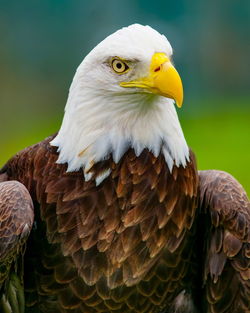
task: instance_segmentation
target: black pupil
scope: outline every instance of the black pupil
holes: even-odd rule
[[[116,67],[119,69],[123,68],[122,67],[122,63],[118,62],[117,61]]]

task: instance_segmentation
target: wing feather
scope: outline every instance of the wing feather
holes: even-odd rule
[[[230,313],[243,313],[250,312],[250,257],[249,253],[250,241],[250,204],[245,191],[241,185],[229,174],[221,171],[209,170],[209,171],[199,171],[200,205],[203,213],[207,219],[206,236],[204,280],[206,294],[206,299],[209,312],[217,313],[221,312]]]
[[[28,237],[32,227],[34,218],[33,205],[31,198],[28,191],[23,184],[16,181],[4,181],[8,176],[5,174],[0,176],[0,199],[0,269],[0,311],[3,312],[14,312],[16,313],[23,312],[24,308],[24,300],[22,280],[23,280],[22,266],[20,266],[18,260],[24,253],[24,245]]]

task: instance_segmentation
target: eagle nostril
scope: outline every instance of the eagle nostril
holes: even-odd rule
[[[158,67],[153,71],[156,72],[160,70],[160,66]]]

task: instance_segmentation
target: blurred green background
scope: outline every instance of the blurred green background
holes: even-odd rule
[[[37,142],[58,130],[61,121],[69,87],[76,68],[86,54],[102,39],[119,28],[134,23],[148,24],[166,35],[174,48],[174,62],[183,80],[185,92],[184,107],[178,111],[188,143],[195,151],[200,169],[214,168],[228,171],[240,181],[250,195],[250,65],[250,0],[215,0],[205,1],[197,0],[159,1],[136,0],[118,1],[114,0],[98,1],[35,0],[11,1],[0,0],[0,7],[0,126],[1,142],[0,165],[20,149]]]

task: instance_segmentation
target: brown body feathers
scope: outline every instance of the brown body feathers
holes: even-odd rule
[[[21,152],[9,161],[2,170],[2,180],[15,180],[21,182],[28,190],[33,200],[35,213],[35,224],[27,242],[27,247],[24,259],[25,312],[59,313],[134,312],[143,313],[170,312],[211,312],[215,313],[228,312],[240,313],[250,312],[249,296],[250,292],[250,216],[249,202],[241,186],[229,175],[221,172],[211,171],[198,173],[192,151],[189,164],[184,168],[174,166],[171,174],[161,153],[156,159],[147,149],[137,158],[133,150],[128,150],[118,164],[114,163],[111,158],[93,165],[91,169],[93,177],[89,182],[85,182],[82,170],[66,173],[66,164],[56,164],[58,153],[49,144],[51,137]],[[95,178],[110,169],[110,174],[100,185],[96,186]],[[27,234],[30,230],[33,211],[27,210],[28,223]],[[15,271],[11,261],[6,273]],[[0,211],[1,222],[6,211]],[[0,202],[4,199],[0,193]],[[4,232],[3,223],[0,232]]]

